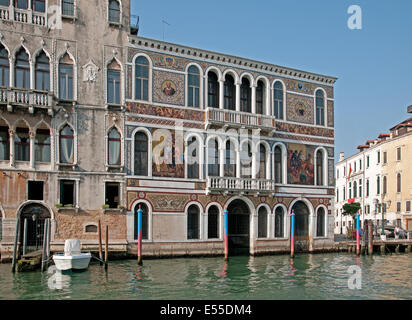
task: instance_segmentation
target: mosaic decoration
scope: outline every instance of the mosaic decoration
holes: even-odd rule
[[[126,108],[127,112],[137,114],[148,115],[162,117],[178,119],[190,120],[197,121],[205,121],[205,116],[204,112],[200,111],[191,110],[174,108],[170,107],[163,107],[143,104],[135,103],[127,103]]]
[[[185,67],[188,62],[188,60],[180,58],[162,55],[156,54],[152,54],[151,57],[152,57],[154,66],[164,68],[176,70],[180,71],[184,71]]]
[[[287,97],[287,120],[303,123],[310,124],[314,123],[313,99],[305,97],[288,94]]]
[[[162,177],[167,177],[184,178],[184,145],[183,140],[180,145],[176,143],[176,132],[172,130],[167,132],[171,135],[167,136],[160,136],[160,141],[155,141],[156,133],[159,129],[154,129],[153,134],[154,139],[152,144],[153,152],[152,150],[153,157],[152,172],[153,176]]]
[[[168,72],[157,71],[153,71],[153,101],[156,102],[177,105],[184,106],[185,104],[184,87],[185,89],[185,76],[181,74],[172,73]],[[171,88],[164,91],[165,87],[166,87],[168,82],[170,83],[170,87],[174,86],[173,90]]]
[[[190,199],[188,195],[172,194],[147,194],[146,198],[152,203],[155,211],[166,212],[184,212],[185,206]]]
[[[314,147],[300,144],[287,143],[288,155],[288,184],[313,185],[314,183]]]
[[[176,86],[173,81],[167,80],[165,81],[164,81],[161,87],[162,88],[162,92],[167,96],[173,96],[176,92]]]
[[[334,130],[332,129],[326,129],[301,125],[276,122],[276,130],[278,131],[299,134],[316,136],[320,136],[330,138],[334,138]],[[302,138],[297,138],[300,139]]]

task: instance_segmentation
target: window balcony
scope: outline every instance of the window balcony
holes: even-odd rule
[[[243,178],[221,177],[207,177],[207,187],[208,191],[219,191],[228,192],[232,191],[248,193],[275,193],[275,183],[273,180],[265,179],[253,179]]]
[[[250,129],[259,129],[267,131],[275,131],[275,118],[271,116],[241,112],[234,111],[230,110],[213,108],[207,108],[206,113],[206,127],[209,128],[212,126],[221,126],[242,127]]]
[[[0,6],[0,20],[12,21],[29,24],[32,24],[42,26],[47,26],[47,15],[46,13],[34,11],[30,9],[19,9],[12,6],[7,7],[3,6]]]
[[[47,109],[49,114],[52,115],[53,103],[53,94],[50,92],[34,90],[25,89],[9,88],[0,88],[0,104],[7,104],[9,113],[13,111],[13,106],[27,107],[30,113],[34,113],[34,108]]]

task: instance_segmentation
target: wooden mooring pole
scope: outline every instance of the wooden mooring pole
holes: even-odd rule
[[[371,221],[369,221],[368,228],[368,254],[371,255],[373,254],[373,227]]]
[[[294,257],[294,253],[295,235],[295,214],[294,210],[292,210],[291,217],[291,251],[290,253],[292,258]]]
[[[360,214],[359,211],[356,215],[356,253],[358,257],[360,254]]]
[[[228,212],[227,207],[224,212],[224,249],[225,261],[228,261],[229,248],[228,245]]]
[[[24,223],[23,240],[23,256],[26,255],[27,251],[27,233],[28,223],[28,219],[26,218],[24,219]]]
[[[142,265],[143,264],[142,257],[142,216],[143,210],[141,209],[141,205],[139,205],[138,214],[138,265]]]
[[[99,253],[100,265],[102,265],[103,258],[102,251],[102,243],[101,226],[101,222],[99,219],[98,224],[98,237]]]
[[[105,270],[107,270],[108,266],[108,258],[109,242],[109,228],[110,227],[106,226],[106,231],[105,252]]]
[[[17,257],[17,253],[18,239],[20,222],[20,218],[17,218],[16,223],[15,235],[13,251],[12,269],[13,274],[16,270]]]
[[[46,254],[47,256],[47,247],[48,229],[48,220],[46,219],[44,223],[45,223],[44,227],[43,242],[41,266],[41,272],[43,272],[45,268],[45,264],[47,259]]]

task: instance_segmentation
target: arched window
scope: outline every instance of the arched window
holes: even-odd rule
[[[324,93],[322,90],[318,90],[316,93],[316,124],[321,126],[325,125],[325,100]]]
[[[256,93],[256,113],[259,114],[264,114],[264,84],[260,79],[257,84]]]
[[[74,133],[70,126],[66,125],[60,132],[60,163],[69,164],[74,163]]]
[[[107,102],[111,104],[121,104],[121,68],[119,64],[114,60],[108,65],[107,76]]]
[[[326,226],[325,219],[326,219],[325,215],[325,211],[323,207],[321,207],[318,209],[317,216],[317,237],[325,237],[325,224]]]
[[[39,56],[38,56],[36,60],[35,71],[35,78],[36,82],[35,86],[36,90],[46,91],[50,91],[50,66],[49,59],[43,50]]]
[[[50,130],[46,128],[40,128],[36,130],[35,145],[35,161],[38,162],[50,163],[51,161],[51,143]]]
[[[259,208],[258,215],[258,238],[267,238],[267,229],[268,213],[266,208],[262,206],[262,207]]]
[[[235,147],[232,141],[228,140],[226,143],[225,154],[225,158],[224,173],[225,177],[236,177],[236,154]]]
[[[187,167],[187,177],[190,179],[199,179],[199,174],[200,156],[199,154],[200,148],[198,140],[194,137],[191,137],[189,141],[188,140],[187,162],[188,160]]]
[[[320,186],[324,185],[324,175],[323,152],[320,150],[318,150],[316,154],[316,185]]]
[[[282,151],[281,147],[277,146],[276,145],[274,154],[275,168],[275,183],[283,183],[283,170]]]
[[[8,87],[9,85],[10,74],[9,72],[10,68],[9,59],[8,53],[4,46],[0,45],[0,87]]]
[[[7,124],[2,124],[0,121],[0,160],[9,160],[10,158],[10,149],[9,132],[9,128],[5,125]]]
[[[240,105],[240,111],[245,112],[251,112],[251,92],[250,83],[249,81],[245,76],[242,80],[241,88]]]
[[[218,78],[216,74],[214,72],[210,71],[208,74],[208,106],[211,107],[218,108],[219,106],[219,87]]]
[[[139,56],[136,60],[135,73],[135,97],[137,100],[141,100],[148,101],[148,96],[149,74],[149,64],[148,60],[144,57],[143,56]]]
[[[15,160],[18,161],[30,161],[30,145],[29,128],[25,127],[17,127],[15,135],[14,134],[15,139],[14,144],[15,142]]]
[[[218,239],[219,237],[219,210],[217,206],[211,206],[208,210],[208,239]]]
[[[196,205],[192,205],[188,208],[187,215],[187,239],[192,240],[201,238],[200,237],[200,228],[199,224],[200,218],[200,213],[199,209]]]
[[[284,211],[282,207],[277,207],[275,211],[275,238],[283,238],[284,236]]]
[[[188,72],[188,106],[193,107],[199,107],[200,105],[199,99],[200,97],[200,75],[199,70],[195,65],[194,67],[193,65],[189,67]]]
[[[281,82],[277,81],[274,85],[274,112],[273,114],[276,119],[284,119],[283,108],[284,103],[284,99],[283,86]]]
[[[138,240],[138,212],[139,206],[141,206],[142,212],[142,239],[147,241],[148,237],[148,216],[149,218],[148,211],[149,213],[148,208],[145,203],[140,203],[135,206],[134,221],[134,240]]]
[[[224,108],[228,110],[236,110],[235,99],[236,89],[233,77],[230,75],[226,75],[224,86]]]
[[[135,155],[134,164],[134,175],[141,176],[148,176],[148,138],[146,134],[142,132],[137,132],[135,135],[135,144],[134,157]]]
[[[73,80],[74,78],[74,66],[73,68],[74,62],[67,53],[60,59],[59,68],[59,98],[65,100],[73,100],[74,94],[73,96],[74,86]]]
[[[252,149],[249,143],[243,143],[240,154],[241,170],[241,178],[251,179],[252,177]]]
[[[400,193],[401,191],[401,175],[399,172],[397,175],[397,193]]]
[[[109,22],[120,23],[120,3],[116,0],[109,0],[109,14],[108,16]]]
[[[121,163],[121,136],[117,129],[116,128],[112,128],[109,133],[108,138],[108,164],[111,165],[120,165]]]
[[[219,152],[218,143],[216,139],[211,139],[208,143],[208,176],[212,177],[216,177],[220,176]]]
[[[15,87],[17,88],[30,89],[30,73],[29,56],[26,51],[22,47],[17,54],[16,56],[15,69]]]
[[[257,174],[258,179],[266,179],[267,177],[266,172],[267,174],[266,165],[266,149],[264,145],[260,144],[259,149],[259,170]]]

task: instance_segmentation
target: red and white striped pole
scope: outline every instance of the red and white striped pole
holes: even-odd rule
[[[142,261],[142,214],[143,210],[141,209],[141,205],[139,205],[138,214],[138,265],[142,265],[143,264]]]
[[[224,241],[225,249],[224,247],[225,261],[229,260],[228,259],[229,250],[228,243],[228,212],[227,207],[224,211]]]
[[[294,255],[294,251],[295,235],[295,214],[294,210],[292,210],[291,217],[291,256],[293,259]]]

